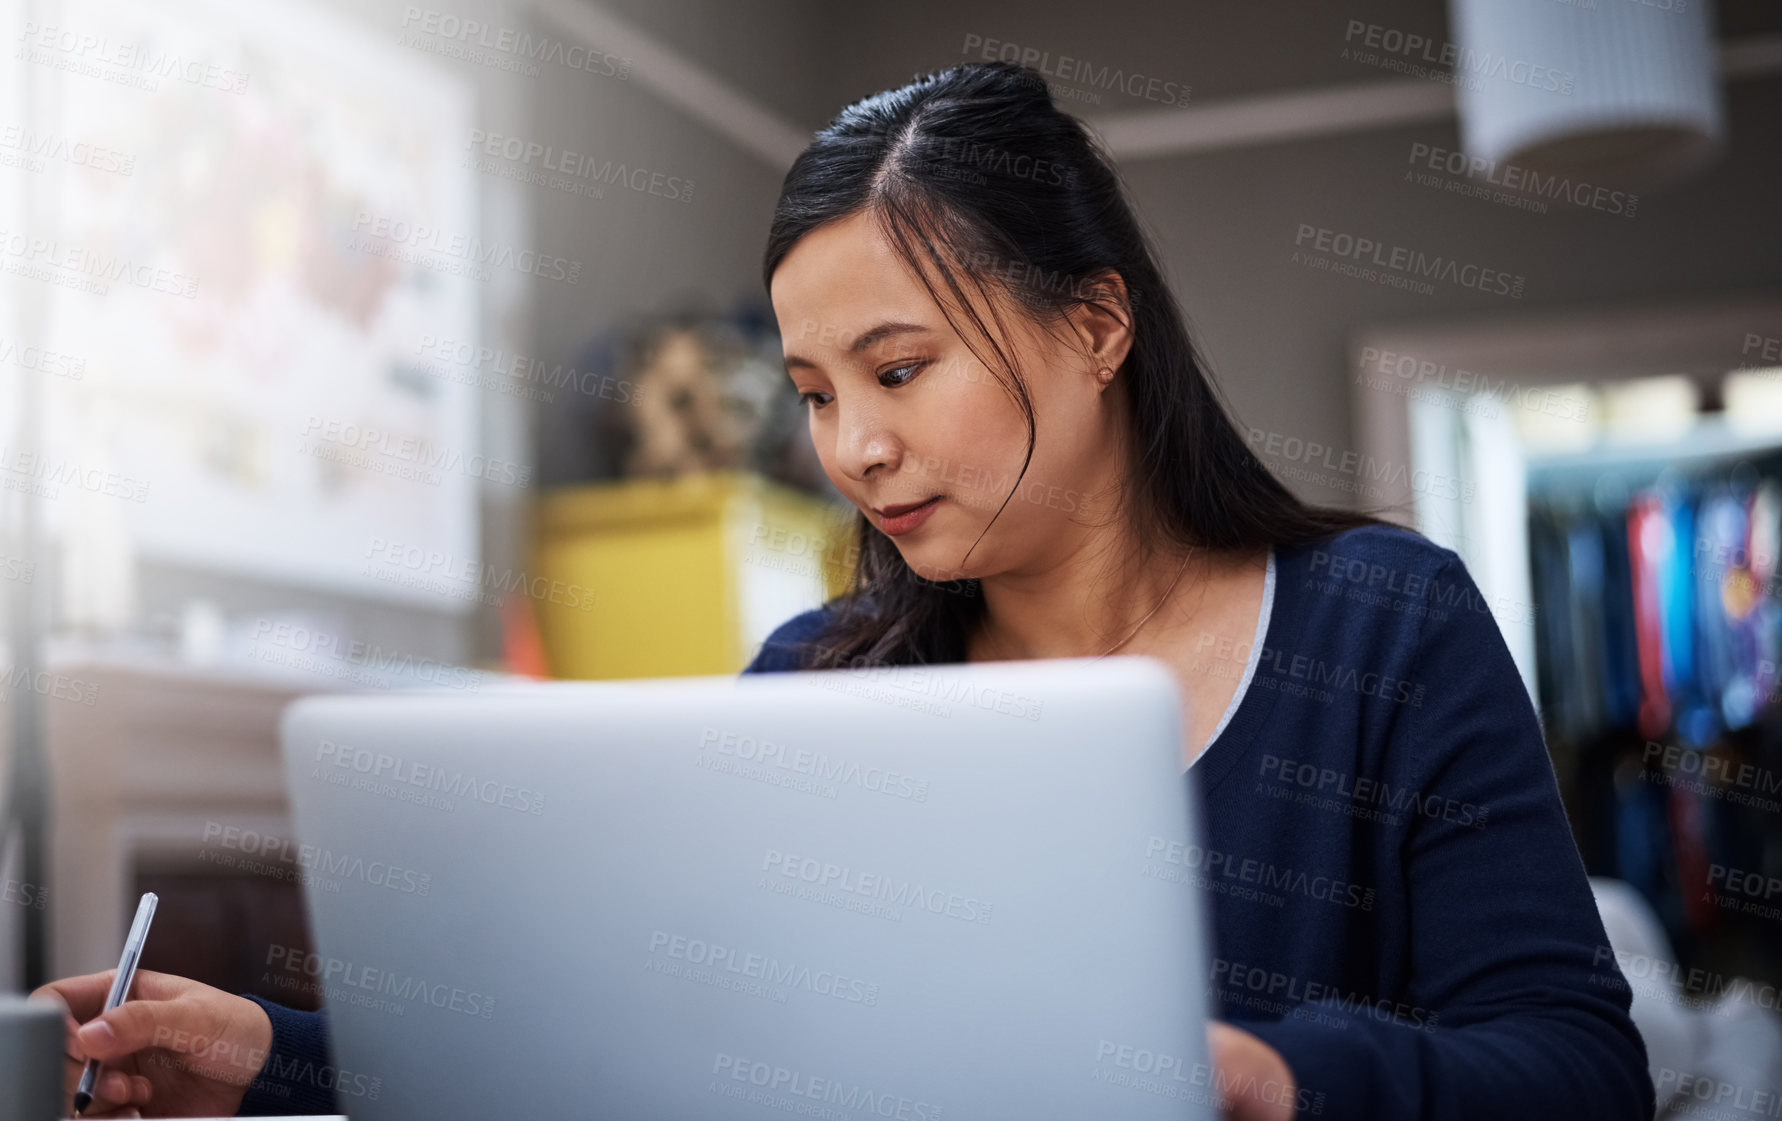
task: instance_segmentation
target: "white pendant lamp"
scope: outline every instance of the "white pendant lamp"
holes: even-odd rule
[[[1450,0],[1455,82],[1463,146],[1470,155],[1539,172],[1631,185],[1652,185],[1677,178],[1707,163],[1719,149],[1724,133],[1716,44],[1709,0]]]

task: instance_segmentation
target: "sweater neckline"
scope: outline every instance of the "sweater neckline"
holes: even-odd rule
[[[1283,549],[1271,548],[1269,556],[1272,585],[1266,598],[1267,621],[1259,617],[1259,640],[1253,643],[1240,694],[1228,710],[1228,719],[1190,766],[1182,772],[1185,781],[1197,782],[1204,798],[1231,775],[1237,764],[1248,752],[1272,714],[1279,697],[1278,688],[1256,686],[1253,679],[1263,656],[1296,648],[1304,612],[1300,600],[1299,559],[1304,550],[1302,546],[1290,546]]]
[[[1218,723],[1189,765],[1189,770],[1206,758],[1240,708],[1248,693],[1262,654],[1272,615],[1277,583],[1276,551],[1271,545],[1267,552],[1264,588],[1246,663],[1239,682]]]

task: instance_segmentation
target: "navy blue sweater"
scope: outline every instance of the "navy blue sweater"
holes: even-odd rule
[[[1484,598],[1456,555],[1404,530],[1369,528],[1278,551],[1275,602],[1253,678],[1226,728],[1194,763],[1204,804],[1204,844],[1164,855],[1176,874],[1206,889],[1214,930],[1210,982],[1224,1016],[1278,1049],[1296,1077],[1300,1112],[1328,1119],[1646,1119],[1655,1109],[1644,1046],[1628,1014],[1630,993],[1614,961],[1562,808],[1537,716]],[[819,607],[778,626],[744,672],[795,671],[830,617]],[[274,1054],[326,1062],[323,1018],[266,1005],[274,1023]],[[331,1097],[267,1077],[245,1101],[242,1112],[332,1111]],[[1200,670],[1239,677],[1252,651],[1208,637],[1195,651]]]

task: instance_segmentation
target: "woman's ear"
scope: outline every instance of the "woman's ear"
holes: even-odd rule
[[[1069,318],[1084,349],[1084,353],[1101,387],[1105,389],[1127,357],[1132,344],[1132,316],[1128,290],[1119,274],[1110,270],[1085,283],[1084,301],[1071,311]]]

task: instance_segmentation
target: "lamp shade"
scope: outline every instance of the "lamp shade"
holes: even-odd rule
[[[1469,155],[1550,174],[1586,177],[1629,185],[1648,185],[1676,178],[1706,163],[1719,149],[1724,129],[1710,0],[1449,0],[1453,39],[1453,67],[1463,146]]]

